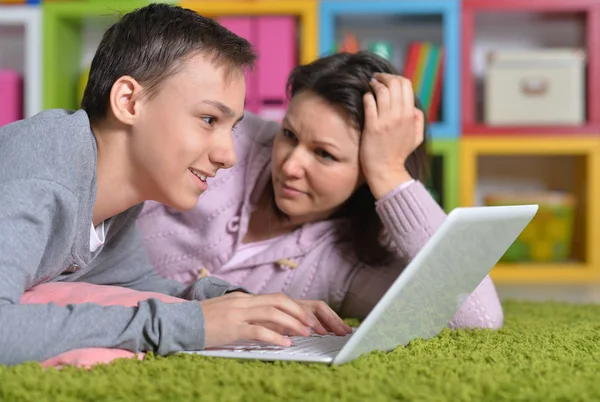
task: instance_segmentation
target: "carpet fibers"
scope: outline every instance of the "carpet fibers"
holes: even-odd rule
[[[149,356],[143,361],[121,360],[106,366],[97,366],[88,371],[72,368],[42,370],[39,365],[30,363],[14,367],[0,367],[0,401],[199,401],[328,401],[332,400],[381,401],[397,400],[418,401],[600,401],[600,305],[574,305],[555,303],[505,302],[505,326],[501,330],[447,331],[428,341],[417,340],[388,354],[376,352],[340,367],[291,363],[271,363],[205,358],[197,356],[177,355],[164,358]]]

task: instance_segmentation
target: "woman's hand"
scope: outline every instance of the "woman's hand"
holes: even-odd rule
[[[364,94],[365,124],[361,139],[360,152],[360,160],[363,172],[368,185],[375,198],[379,199],[402,183],[412,179],[405,166],[408,156],[422,143],[424,135],[424,114],[414,106],[414,95],[411,82],[404,77],[383,73],[376,73],[371,83],[375,96],[371,92]]]

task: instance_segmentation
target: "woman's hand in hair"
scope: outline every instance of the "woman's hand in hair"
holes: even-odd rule
[[[415,101],[411,81],[401,76],[377,72],[371,82],[373,92],[366,93],[363,98],[364,102],[365,120],[364,129],[361,137],[360,152],[361,167],[366,180],[375,198],[379,199],[402,183],[412,179],[405,166],[408,156],[422,143],[424,134],[424,114],[415,107]]]

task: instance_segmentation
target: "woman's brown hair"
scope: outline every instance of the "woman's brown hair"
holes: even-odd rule
[[[292,71],[288,79],[287,87],[288,95],[292,97],[303,91],[309,91],[321,97],[331,104],[342,107],[362,134],[365,118],[364,114],[363,95],[367,92],[372,92],[370,81],[375,72],[399,74],[390,62],[371,52],[363,51],[356,53],[338,53],[318,59],[309,64],[298,66]],[[352,248],[362,262],[371,265],[378,265],[387,262],[392,255],[388,246],[382,241],[384,228],[375,208],[375,199],[366,183],[357,189],[354,193],[336,213],[334,217],[346,217],[350,219],[351,230],[339,231],[343,239],[351,242]],[[416,180],[423,182],[427,179],[429,165],[425,139],[406,160],[406,167],[410,175]],[[419,101],[415,96],[415,107],[423,111]],[[424,132],[427,134],[427,124]]]

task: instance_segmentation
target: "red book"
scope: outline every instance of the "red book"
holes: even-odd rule
[[[419,57],[420,53],[421,43],[417,42],[411,42],[408,48],[404,69],[403,76],[409,80],[413,81],[418,63],[419,61]],[[414,81],[413,84],[414,87]]]

